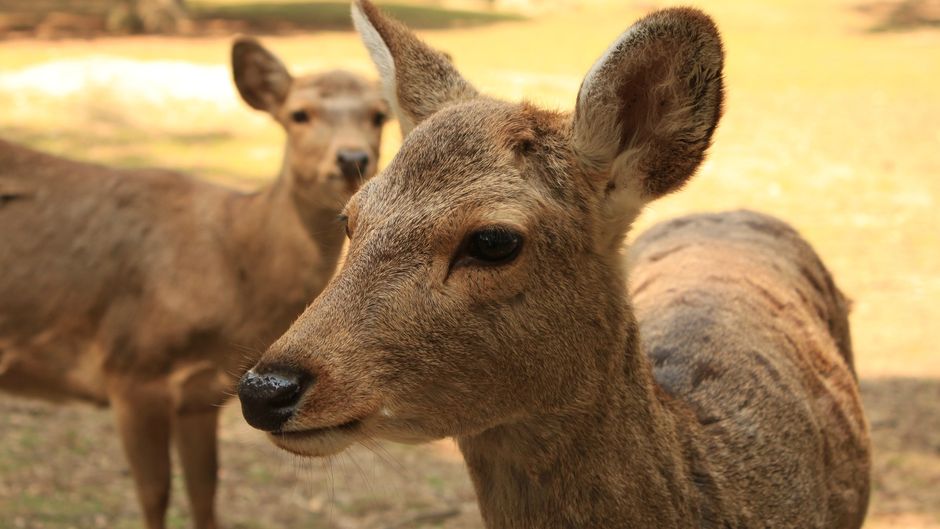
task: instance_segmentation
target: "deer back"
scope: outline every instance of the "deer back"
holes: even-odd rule
[[[816,513],[816,526],[855,527],[862,522],[868,498],[868,467],[856,463],[869,460],[867,426],[860,403],[853,365],[848,320],[848,303],[813,249],[789,225],[771,217],[745,210],[731,213],[692,215],[661,224],[642,234],[630,248],[631,292],[643,342],[658,383],[674,404],[686,409],[697,424],[704,459],[710,460],[707,468],[718,468],[737,498],[749,503],[745,511],[774,513],[761,518],[771,527],[801,513]],[[718,481],[717,473],[704,470],[698,476],[709,485]]]

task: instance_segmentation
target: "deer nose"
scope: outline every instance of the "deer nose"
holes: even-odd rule
[[[238,393],[244,418],[252,427],[266,431],[276,431],[293,415],[302,396],[311,384],[313,378],[305,373],[283,368],[272,372],[258,373],[253,370],[247,372],[239,382]]]
[[[369,163],[370,159],[369,153],[363,150],[353,149],[342,149],[337,152],[337,163],[344,177],[348,179],[358,179],[363,177]]]

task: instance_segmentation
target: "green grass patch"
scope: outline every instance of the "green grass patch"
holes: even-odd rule
[[[59,523],[71,522],[77,520],[93,520],[97,514],[101,513],[105,507],[99,499],[72,494],[50,499],[47,495],[30,492],[23,492],[13,497],[4,511],[10,512],[14,515],[28,516],[32,520],[36,522]]]
[[[198,20],[220,20],[243,23],[255,31],[279,32],[304,29],[309,30],[352,30],[349,2],[285,2],[263,2],[228,4],[204,3],[194,2],[190,4],[191,13]],[[446,9],[432,6],[393,3],[381,5],[383,10],[414,29],[435,29],[479,26],[498,22],[522,20],[521,16],[503,13]]]

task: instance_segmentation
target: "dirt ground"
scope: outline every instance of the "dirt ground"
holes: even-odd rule
[[[785,0],[746,2],[694,1],[713,15],[724,32],[727,57],[728,108],[709,159],[694,182],[681,192],[652,206],[639,222],[638,231],[659,220],[694,211],[747,207],[772,213],[794,224],[816,247],[854,303],[852,322],[857,362],[875,446],[874,490],[867,528],[940,529],[940,357],[938,353],[940,309],[940,212],[940,35],[933,17],[936,2],[872,2]],[[276,173],[282,138],[276,127],[237,101],[226,72],[228,38],[147,38],[53,41],[18,40],[0,41],[0,136],[73,157],[126,166],[156,165],[181,169],[241,187],[259,186]],[[228,528],[481,528],[470,483],[451,441],[417,447],[387,444],[361,448],[327,461],[302,461],[278,452],[245,424],[231,405],[223,417],[221,515]],[[77,405],[57,406],[0,396],[0,528],[127,528],[140,526],[132,485],[107,411]],[[614,38],[641,13],[660,4],[586,0],[580,9],[550,12],[529,20],[421,33],[429,42],[451,53],[464,74],[486,92],[514,99],[523,97],[551,107],[571,108],[583,73]],[[266,43],[298,71],[342,66],[369,73],[370,63],[355,36],[347,31],[267,38]],[[181,485],[176,479],[170,521],[173,528],[189,526]],[[400,142],[392,125],[384,145],[386,163]]]

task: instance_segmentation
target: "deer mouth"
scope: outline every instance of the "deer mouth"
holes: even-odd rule
[[[363,419],[354,419],[343,423],[331,426],[306,429],[268,432],[272,442],[278,447],[294,454],[309,457],[320,457],[332,455],[340,452],[357,440],[363,423]]]
[[[282,431],[277,431],[271,432],[271,435],[280,438],[300,438],[313,436],[323,434],[332,431],[350,431],[359,427],[362,423],[362,419],[354,419],[337,425],[300,430]]]

